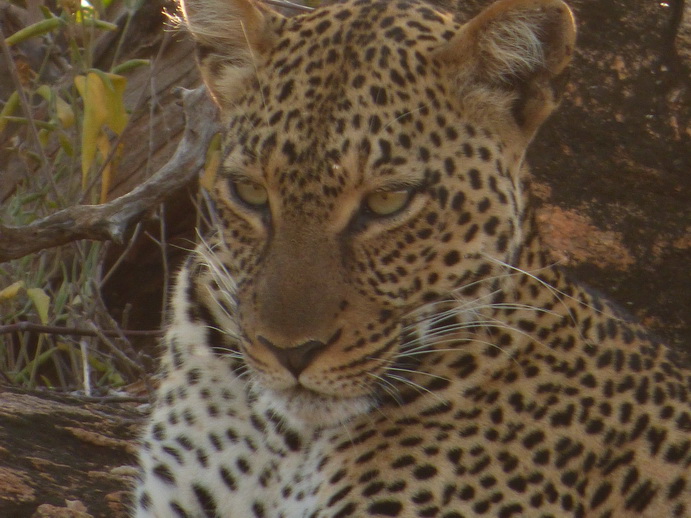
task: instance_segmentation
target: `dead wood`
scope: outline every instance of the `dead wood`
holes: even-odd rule
[[[110,202],[100,205],[83,205],[70,207],[23,227],[0,225],[0,262],[18,258],[48,248],[68,243],[77,239],[110,240],[122,244],[129,229],[145,214],[158,206],[173,192],[187,185],[204,165],[205,153],[199,150],[206,150],[213,135],[219,131],[215,116],[216,108],[209,99],[204,88],[194,90],[182,92],[183,108],[187,121],[182,139],[173,157],[150,178],[130,192]]]
[[[84,398],[51,392],[30,392],[0,386],[0,498],[0,516],[7,518],[89,518],[94,517],[123,518],[127,516],[128,490],[135,475],[133,465],[138,429],[144,415],[141,406],[124,398],[122,403],[109,397],[102,402],[97,398]]]

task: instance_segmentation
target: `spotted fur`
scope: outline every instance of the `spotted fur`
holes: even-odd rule
[[[535,132],[558,102],[575,39],[571,13],[560,0],[502,0],[465,23],[418,0],[349,0],[288,19],[252,0],[185,0],[181,16],[195,39],[202,76],[221,110],[225,129],[222,164],[214,183],[217,227],[188,259],[177,278],[158,399],[141,447],[142,480],[136,491],[135,517],[335,518],[340,517],[691,517],[691,375],[676,364],[672,352],[635,324],[625,321],[611,305],[569,280],[549,259],[538,239],[524,190],[523,155]]]

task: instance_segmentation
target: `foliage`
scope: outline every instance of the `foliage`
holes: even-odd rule
[[[14,190],[2,204],[0,222],[6,225],[22,226],[61,209],[80,203],[103,203],[107,198],[112,176],[117,165],[119,136],[126,130],[129,116],[124,101],[127,84],[126,72],[148,63],[143,60],[122,61],[118,56],[129,22],[142,1],[103,0],[84,2],[66,1],[41,5],[43,19],[5,36],[4,50],[12,55],[9,65],[13,74],[15,90],[4,95],[0,92],[0,157],[15,172]],[[69,246],[0,264],[0,332],[10,326],[14,332],[0,334],[0,373],[8,382],[29,386],[44,385],[72,390],[116,387],[134,379],[140,374],[129,345],[103,304],[100,291],[107,274],[103,272],[104,244],[89,242],[75,242]],[[106,71],[98,67],[93,59],[96,42],[105,32],[121,30],[121,26],[108,22],[106,8],[117,7],[118,2],[126,11],[124,27],[118,35],[116,57]],[[28,332],[16,326],[25,323],[67,328],[65,333]],[[41,52],[44,57],[38,66],[29,66],[22,58],[25,49]],[[89,330],[97,336],[73,336],[70,329]],[[106,334],[120,335],[111,341]]]

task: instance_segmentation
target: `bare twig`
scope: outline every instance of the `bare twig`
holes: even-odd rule
[[[164,286],[163,288],[162,303],[161,307],[163,312],[163,321],[166,321],[168,306],[169,280],[168,249],[167,248],[166,222],[165,211],[165,205],[161,203],[160,210],[160,240],[159,244],[161,253],[161,260]]]
[[[206,150],[213,135],[221,128],[216,122],[216,109],[203,88],[193,90],[184,90],[182,96],[187,121],[182,139],[173,157],[149,179],[130,192],[106,204],[74,206],[58,212],[24,227],[0,226],[0,262],[18,258],[45,249],[80,239],[111,240],[122,244],[130,226],[136,223],[146,213],[161,203],[173,192],[191,181],[204,164]]]
[[[135,243],[141,229],[141,223],[137,223],[125,249],[119,256],[108,271],[99,282],[98,289],[102,289],[103,287],[108,281],[122,263],[132,248]]]
[[[69,396],[76,399],[86,402],[106,404],[111,403],[128,403],[130,402],[143,404],[150,402],[149,398],[133,396],[92,396],[70,393]]]
[[[137,362],[141,360],[143,353],[140,351],[135,351],[127,337],[123,332],[121,328],[109,312],[102,297],[102,294],[99,287],[102,283],[100,281],[100,267],[98,273],[98,278],[92,281],[94,290],[94,299],[97,305],[100,309],[101,316],[110,324],[115,334],[121,341],[121,346],[116,353],[119,357],[121,353],[126,362],[131,362],[135,366],[135,372],[146,377],[145,371],[141,368]],[[98,333],[99,338],[110,347],[115,347],[105,337],[102,331],[93,324],[90,327]]]
[[[9,71],[18,93],[19,97],[20,103],[25,113],[31,135],[35,145],[37,154],[40,158],[43,177],[47,177],[57,199],[61,201],[61,197],[54,180],[53,175],[48,166],[48,159],[41,143],[36,125],[29,102],[24,91],[24,87],[19,77],[17,69],[4,35],[2,28],[0,26],[0,47],[8,65]]]
[[[101,331],[95,323],[89,321],[89,327],[110,350],[116,357],[134,372],[138,374],[143,374],[144,369],[131,359],[106,337],[103,331]]]
[[[99,332],[89,329],[42,325],[29,322],[20,322],[14,324],[4,325],[0,325],[0,335],[17,332],[31,332],[44,333],[56,335],[87,336],[98,336],[100,335],[118,337],[122,335],[130,336],[155,337],[162,336],[163,332],[160,330],[118,330],[120,331],[104,330]]]

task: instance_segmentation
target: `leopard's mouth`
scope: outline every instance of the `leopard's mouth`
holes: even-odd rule
[[[367,413],[374,406],[374,398],[370,396],[341,397],[323,394],[299,385],[288,389],[279,390],[264,388],[257,386],[254,391],[258,398],[258,403],[273,413],[301,428],[327,428],[340,425],[360,415]]]

